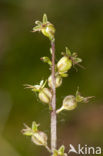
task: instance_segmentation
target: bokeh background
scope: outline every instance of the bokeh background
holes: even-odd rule
[[[78,108],[73,111],[60,113],[62,114],[58,116],[58,147],[62,144],[66,145],[66,151],[68,151],[70,143],[77,147],[78,144],[93,146],[103,146],[103,1],[101,0],[37,0],[0,0],[0,156],[31,156],[48,155],[48,152],[42,147],[40,148],[32,143],[29,137],[26,137],[21,134],[21,130],[24,122],[30,126],[34,120],[41,124],[40,128],[50,136],[49,129],[50,131],[50,119],[48,111],[48,106],[40,102],[31,91],[24,89],[23,84],[37,84],[40,80],[45,79],[49,76],[50,72],[48,69],[48,65],[44,64],[40,61],[40,57],[45,56],[50,56],[49,50],[50,46],[49,40],[41,34],[37,33],[31,33],[35,20],[41,20],[43,13],[47,13],[49,20],[56,26],[56,59],[58,60],[61,56],[61,51],[64,51],[66,45],[74,52],[78,52],[79,56],[83,59],[82,65],[87,69],[78,68],[78,72],[73,68],[69,73],[69,77],[64,79],[63,84],[60,88],[57,89],[57,107],[61,106],[64,96],[75,93],[78,86],[80,87],[80,91],[83,96],[96,96],[89,104],[79,104]]]

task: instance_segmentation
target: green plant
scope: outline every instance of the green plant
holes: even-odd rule
[[[76,95],[69,95],[64,98],[62,106],[57,111],[56,108],[56,88],[61,86],[62,85],[62,81],[64,77],[68,77],[68,72],[73,66],[78,64],[82,62],[82,59],[78,57],[77,53],[71,53],[71,52],[66,46],[66,52],[62,52],[62,57],[55,65],[55,29],[54,25],[49,22],[45,13],[43,16],[43,22],[38,21],[34,22],[38,25],[33,28],[33,32],[40,31],[44,36],[48,37],[51,43],[51,50],[50,48],[51,59],[47,57],[42,57],[41,60],[45,63],[47,63],[50,67],[51,73],[47,81],[42,80],[39,85],[33,85],[35,86],[30,85],[26,85],[26,87],[31,89],[33,92],[37,92],[38,94],[38,98],[43,102],[47,104],[48,104],[50,112],[51,112],[51,149],[48,145],[47,140],[47,135],[43,132],[38,129],[38,127],[39,125],[34,122],[33,121],[32,126],[31,128],[26,125],[25,126],[26,128],[22,130],[23,134],[29,136],[31,136],[33,143],[35,143],[37,145],[43,146],[49,151],[52,156],[64,156],[68,155],[64,152],[65,148],[63,145],[57,150],[57,129],[56,131],[57,125],[56,126],[57,120],[57,114],[64,110],[72,110],[76,108],[78,103],[81,102],[88,102],[88,100],[92,97],[85,97],[81,96],[78,90],[76,91]],[[48,81],[48,85],[46,88],[47,83]]]

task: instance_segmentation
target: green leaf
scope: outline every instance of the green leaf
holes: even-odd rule
[[[43,16],[43,24],[46,24],[48,20],[47,17],[47,15],[45,13]]]

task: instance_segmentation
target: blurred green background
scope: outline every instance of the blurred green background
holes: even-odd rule
[[[82,65],[87,68],[84,70],[78,67],[78,73],[73,68],[69,73],[69,77],[64,79],[63,84],[60,88],[57,89],[57,107],[61,106],[64,96],[71,94],[75,94],[78,85],[80,88],[80,92],[85,96],[96,96],[89,104],[81,104],[74,111],[61,113],[58,117],[58,147],[62,144],[66,145],[66,150],[68,151],[70,143],[77,147],[77,144],[86,144],[89,146],[103,146],[103,1],[101,0],[35,0],[0,0],[0,156],[31,156],[48,155],[48,153],[42,146],[41,148],[33,144],[29,138],[22,135],[21,130],[23,127],[23,123],[30,125],[34,120],[41,124],[41,129],[50,136],[49,129],[50,131],[50,119],[47,105],[41,103],[30,90],[25,90],[23,84],[37,84],[40,80],[45,79],[49,76],[50,72],[48,69],[48,65],[44,64],[40,61],[40,57],[45,56],[50,56],[49,50],[50,46],[48,39],[39,33],[31,33],[35,20],[41,20],[43,13],[47,13],[49,20],[56,26],[56,59],[58,60],[61,56],[61,51],[64,51],[66,45],[74,52],[78,52],[79,56],[83,59]]]

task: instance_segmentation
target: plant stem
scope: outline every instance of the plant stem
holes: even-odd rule
[[[57,142],[56,144],[57,140],[57,131],[56,133],[57,130],[56,121],[57,123],[56,118],[56,95],[55,80],[55,41],[53,41],[55,40],[51,41],[52,55],[52,99],[51,104],[52,108],[51,115],[51,147],[52,153],[55,148],[56,150],[56,146]]]
[[[49,153],[51,153],[51,149],[47,146],[45,146],[45,147]]]
[[[58,114],[63,110],[64,110],[64,107],[63,106],[55,112]]]

